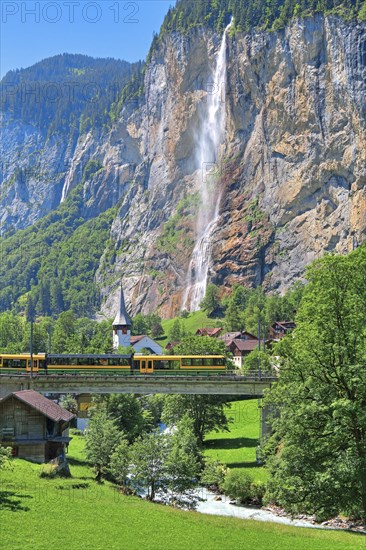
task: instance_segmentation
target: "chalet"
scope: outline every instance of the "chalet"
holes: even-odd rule
[[[279,322],[274,322],[271,327],[270,326],[269,333],[270,339],[275,340],[281,339],[282,338],[296,327],[295,323],[290,321],[283,321]]]
[[[76,416],[34,390],[24,390],[12,393],[0,400],[0,445],[12,448],[14,456],[40,463],[46,462],[64,453],[71,439],[68,434],[68,430],[71,420]]]
[[[242,368],[243,360],[247,355],[253,351],[258,348],[258,339],[233,339],[228,347],[233,355],[233,360],[237,368]]]
[[[219,340],[220,339],[224,340],[226,346],[229,347],[232,341],[235,340],[241,340],[245,341],[248,340],[258,341],[258,338],[254,335],[246,331],[238,331],[236,332],[229,332],[219,336]]]
[[[220,327],[216,328],[201,328],[197,329],[196,333],[194,333],[198,336],[207,336],[215,338],[218,338],[223,329]]]

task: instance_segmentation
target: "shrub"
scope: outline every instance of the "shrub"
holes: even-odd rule
[[[208,486],[214,486],[220,488],[224,484],[225,477],[227,470],[225,466],[219,462],[212,459],[207,459],[205,462],[205,466],[203,471],[201,475],[201,484]]]
[[[251,492],[252,480],[250,476],[245,472],[240,471],[236,470],[229,470],[222,485],[223,491],[231,498],[238,500],[242,503],[248,503],[251,499]]]
[[[253,504],[262,505],[264,496],[265,495],[266,487],[264,483],[259,481],[255,481],[251,483],[250,490],[251,496],[251,500]]]
[[[58,466],[55,464],[44,464],[39,474],[40,479],[41,478],[53,478],[57,476],[57,472]]]

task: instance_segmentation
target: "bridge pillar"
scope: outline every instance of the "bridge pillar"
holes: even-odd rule
[[[261,438],[263,439],[268,436],[270,436],[272,432],[271,427],[268,421],[268,417],[271,412],[271,408],[267,405],[261,407]]]

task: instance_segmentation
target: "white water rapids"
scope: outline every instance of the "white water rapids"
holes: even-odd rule
[[[219,147],[222,143],[225,133],[226,122],[225,111],[226,87],[226,39],[228,30],[232,24],[232,20],[224,32],[213,76],[213,84],[206,97],[206,108],[202,118],[201,129],[197,136],[197,164],[199,168],[199,173],[202,179],[200,187],[201,202],[198,214],[196,233],[197,237],[188,270],[186,286],[182,302],[182,309],[187,309],[191,311],[196,311],[205,295],[210,264],[212,245],[212,238],[218,222],[221,193],[216,184],[218,167]]]

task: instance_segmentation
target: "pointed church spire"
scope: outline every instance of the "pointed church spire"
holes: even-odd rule
[[[130,327],[131,327],[131,320],[127,312],[125,304],[123,289],[121,283],[120,290],[120,300],[119,311],[118,311],[113,323],[113,327],[119,326]]]

